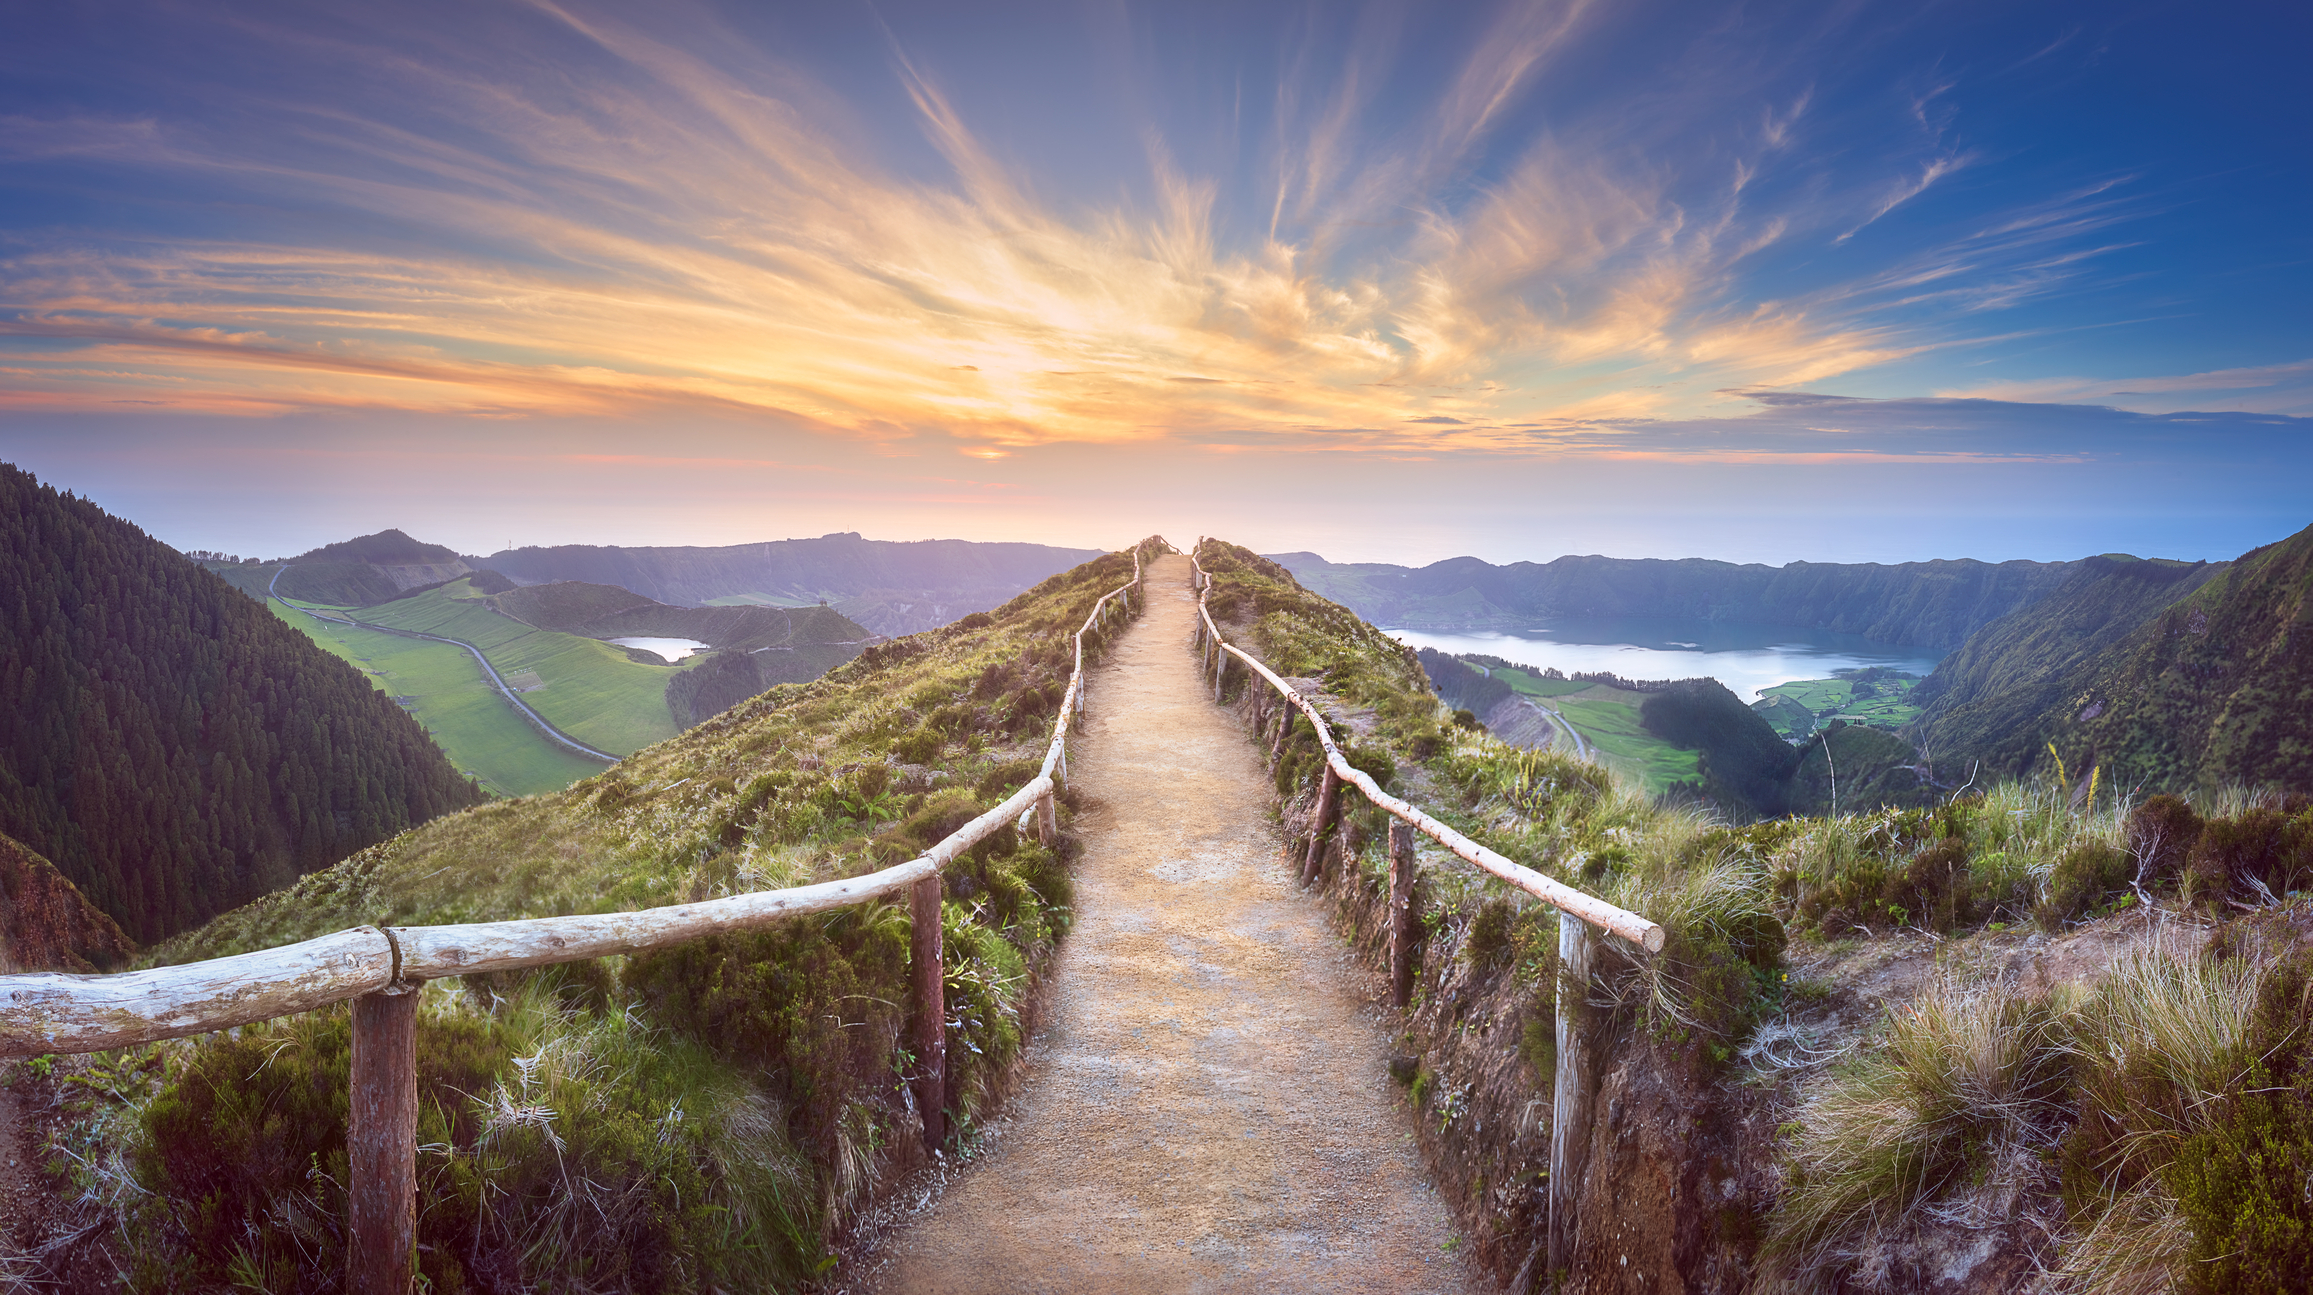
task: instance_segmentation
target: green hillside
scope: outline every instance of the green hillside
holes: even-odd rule
[[[545,739],[531,723],[515,711],[468,653],[453,645],[419,640],[319,619],[276,601],[269,604],[283,620],[298,627],[325,649],[367,674],[375,686],[415,717],[458,767],[495,796],[524,796],[563,789],[572,782],[602,771],[603,763]]]
[[[2012,620],[1989,628],[1919,689],[1932,700],[1918,731],[1940,760],[1979,759],[1988,777],[2054,772],[2049,745],[2075,770],[2102,764],[2106,778],[2150,790],[2242,785],[2313,789],[2313,527],[2226,564],[2110,563],[2096,580],[2079,584],[2040,621]]]
[[[639,662],[617,645],[565,633],[537,629],[490,610],[464,579],[443,587],[352,613],[355,619],[395,629],[442,636],[473,644],[544,719],[582,743],[623,756],[675,735],[678,730],[665,699],[670,677],[692,664],[656,665]],[[516,679],[535,675],[535,683]]]
[[[881,903],[653,954],[542,972],[428,984],[418,1026],[422,1159],[419,1263],[431,1290],[800,1290],[822,1272],[829,1247],[876,1190],[926,1163],[896,1049],[907,999],[907,907]],[[172,962],[271,946],[361,923],[457,922],[630,909],[859,874],[913,855],[1033,778],[1071,662],[1069,638],[1098,597],[1131,578],[1132,555],[1116,553],[1047,580],[981,622],[880,645],[818,681],[785,685],[568,789],[439,819],[215,921],[161,951]],[[138,1238],[141,1289],[221,1289],[256,1273],[342,1272],[343,1159],[347,1026],[342,1008],[165,1045],[166,1064],[124,1069],[129,1096],[91,1136],[137,1189],[103,1197],[114,1235]],[[949,867],[944,915],[952,1127],[968,1134],[1018,1064],[1030,996],[1070,918],[1067,858],[1006,830]],[[468,608],[436,604],[412,621],[473,631]]]
[[[41,855],[137,940],[157,939],[480,797],[412,720],[356,672],[192,562],[85,501],[43,486],[13,467],[0,465],[0,648],[10,668],[0,671],[0,831]]]

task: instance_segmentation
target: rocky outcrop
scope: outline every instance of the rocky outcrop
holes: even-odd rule
[[[72,883],[47,860],[11,838],[0,835],[0,974],[35,971],[97,972],[118,969],[135,953],[133,944],[112,919],[89,903]]]

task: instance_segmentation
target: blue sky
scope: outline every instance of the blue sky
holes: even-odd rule
[[[279,553],[391,524],[472,551],[518,542],[724,543],[833,530],[1114,545],[1158,529],[1363,560],[1696,554],[1745,560],[2066,557],[2104,550],[2223,557],[2313,523],[2313,246],[2303,5],[1857,4],[583,6],[465,4],[20,6],[0,58],[0,453],[187,546]]]

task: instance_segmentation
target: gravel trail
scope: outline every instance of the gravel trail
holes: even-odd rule
[[[1151,571],[1147,611],[1092,678],[1085,734],[1071,761],[1083,804],[1075,928],[1059,953],[1043,1027],[1031,1045],[1031,1073],[995,1146],[869,1264],[872,1289],[892,1295],[1209,1291],[1463,1292],[1494,1289],[1458,1256],[1450,1213],[1424,1179],[1404,1092],[1386,1076],[1388,1020],[1365,996],[1366,977],[1295,884],[1269,813],[1266,771],[1244,732],[1199,689],[1187,558],[1167,555]]]

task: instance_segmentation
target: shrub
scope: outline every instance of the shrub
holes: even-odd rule
[[[1463,954],[1473,967],[1489,970],[1499,967],[1512,953],[1511,936],[1518,913],[1516,909],[1506,898],[1492,897],[1483,902],[1472,920],[1464,940]]]
[[[2130,860],[2124,851],[2099,841],[2083,841],[2066,852],[2049,875],[2044,897],[2034,912],[2043,930],[2054,931],[2086,910],[2107,902],[2115,893],[2125,893],[2133,871]]]
[[[2065,1117],[2062,1101],[2069,1072],[2062,1013],[2053,1001],[1996,988],[1969,995],[1945,980],[1890,1020],[1884,1040],[1810,1101],[1786,1150],[1792,1184],[1774,1219],[1764,1252],[1772,1264],[1796,1275],[1835,1271],[1857,1263],[1907,1224],[1915,1209],[2033,1160]]]
[[[793,1176],[793,1153],[743,1093],[709,1080],[702,1059],[672,1040],[654,1039],[624,1019],[568,1012],[547,995],[526,992],[497,1012],[476,1011],[431,992],[416,1033],[419,1098],[419,1272],[435,1292],[520,1287],[703,1291],[718,1286],[792,1283],[815,1267],[820,1253],[809,1196]],[[147,1288],[333,1290],[342,1271],[349,1038],[347,1013],[340,1008],[255,1025],[193,1044],[141,1112],[131,1158],[148,1195],[133,1226],[140,1239],[132,1285]]]
[[[2188,886],[2194,895],[2218,903],[2240,891],[2268,898],[2296,889],[2313,876],[2313,812],[2290,815],[2270,807],[2250,807],[2231,819],[2213,819],[2206,822],[2190,849],[2187,866]]]
[[[1368,744],[1352,744],[1342,751],[1344,759],[1354,768],[1368,775],[1380,787],[1387,791],[1396,776],[1396,763],[1384,748]]]
[[[2175,795],[2154,795],[2131,814],[2126,825],[2127,850],[2137,866],[2139,882],[2149,887],[2178,876],[2203,827],[2203,820],[2189,803]]]
[[[903,762],[913,764],[929,764],[937,758],[944,743],[943,735],[938,728],[927,722],[894,740],[890,748],[893,755]]]

